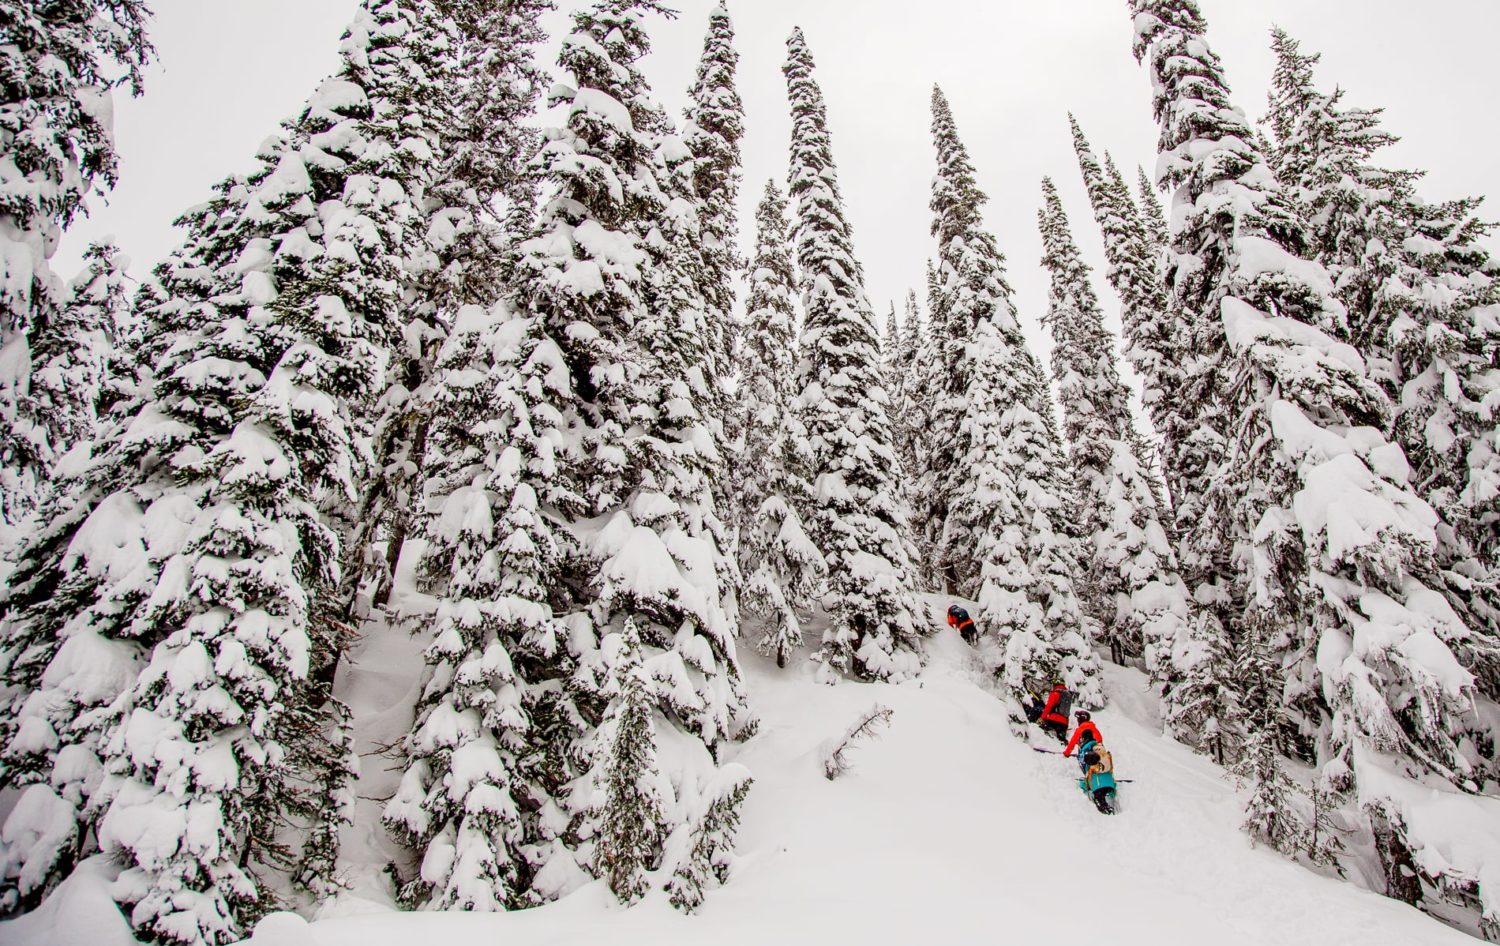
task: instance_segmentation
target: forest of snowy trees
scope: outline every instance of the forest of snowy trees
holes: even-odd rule
[[[925,591],[977,601],[988,669],[1016,705],[1061,679],[1085,708],[1103,705],[1102,660],[1142,667],[1163,698],[1165,732],[1234,771],[1247,787],[1246,832],[1316,869],[1374,864],[1388,896],[1428,909],[1458,909],[1500,941],[1500,888],[1436,854],[1435,824],[1412,814],[1419,797],[1500,797],[1500,261],[1488,254],[1479,196],[1425,201],[1418,171],[1381,166],[1381,112],[1348,104],[1314,54],[1277,30],[1274,90],[1263,127],[1232,96],[1194,0],[1128,0],[1135,49],[1160,128],[1159,156],[1131,179],[1071,123],[1089,208],[1067,208],[1051,178],[1036,193],[1049,296],[1050,370],[1028,345],[975,166],[944,91],[932,88],[931,254],[925,295],[878,315],[864,288],[809,37],[791,34],[783,68],[792,130],[786,179],[743,188],[735,28],[722,5],[711,14],[685,114],[668,114],[641,72],[660,0],[597,0],[572,12],[553,69],[540,62],[552,0],[362,0],[331,74],[239,173],[180,216],[181,246],[132,289],[118,248],[96,243],[71,283],[50,268],[59,235],[117,173],[105,107],[112,91],[139,94],[152,51],[146,0],[5,1],[0,146],[0,785],[16,797],[0,836],[0,913],[31,911],[86,858],[104,854],[123,869],[111,890],[142,941],[207,946],[237,941],[268,911],[313,904],[337,893],[340,834],[355,815],[355,718],[333,694],[352,641],[366,634],[415,635],[426,664],[409,731],[387,751],[401,775],[378,820],[410,856],[389,866],[393,895],[409,909],[508,910],[548,903],[598,878],[626,905],[657,889],[689,913],[726,880],[751,772],[723,755],[758,730],[737,654],[753,647],[783,668],[811,658],[821,681],[913,681],[924,668]],[[1074,227],[1097,223],[1116,300],[1098,297]],[[740,217],[754,220],[753,247],[739,247]],[[1144,417],[1133,416],[1130,378],[1140,379]]]

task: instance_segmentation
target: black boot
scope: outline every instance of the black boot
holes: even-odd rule
[[[1112,790],[1105,788],[1097,791],[1093,793],[1094,802],[1098,810],[1102,813],[1108,815],[1113,815],[1115,811],[1114,803],[1115,799],[1115,794]]]

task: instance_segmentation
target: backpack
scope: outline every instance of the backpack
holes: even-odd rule
[[[1065,720],[1070,719],[1070,711],[1074,696],[1071,690],[1064,689],[1059,696],[1059,700],[1054,712]]]
[[[1098,758],[1097,764],[1101,769],[1101,773],[1112,774],[1113,770],[1112,754],[1100,744],[1095,743],[1093,752]]]

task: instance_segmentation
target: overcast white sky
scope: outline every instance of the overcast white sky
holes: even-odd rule
[[[784,179],[789,129],[781,64],[791,26],[802,25],[813,51],[830,112],[835,156],[871,298],[879,312],[912,287],[924,294],[924,263],[932,251],[927,203],[933,164],[928,108],[931,84],[942,84],[991,201],[985,215],[1006,253],[1019,307],[1033,337],[1047,297],[1035,219],[1043,174],[1057,179],[1079,241],[1097,266],[1103,256],[1072,154],[1065,112],[1074,111],[1097,148],[1112,150],[1123,169],[1154,162],[1156,130],[1150,111],[1149,81],[1130,54],[1131,28],[1124,0],[730,0],[742,59],[739,81],[748,112],[742,219],[748,227],[765,178]],[[67,234],[54,265],[67,278],[89,240],[113,233],[141,275],[178,244],[170,223],[229,171],[246,169],[256,148],[335,66],[339,38],[357,0],[152,0],[160,59],[144,98],[117,103],[116,124],[122,167],[120,186]],[[1319,84],[1344,86],[1352,104],[1387,107],[1387,127],[1405,140],[1387,153],[1386,163],[1429,170],[1423,192],[1432,199],[1476,193],[1492,195],[1487,215],[1500,219],[1500,128],[1494,120],[1500,76],[1498,0],[1428,0],[1419,14],[1408,0],[1199,0],[1210,23],[1210,41],[1226,64],[1238,106],[1262,116],[1271,68],[1267,29],[1275,22],[1324,55]],[[655,50],[645,69],[659,96],[680,114],[713,0],[677,0],[680,18],[654,24]],[[1101,299],[1115,302],[1101,282]]]

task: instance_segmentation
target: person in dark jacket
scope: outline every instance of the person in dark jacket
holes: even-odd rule
[[[973,620],[965,609],[956,604],[949,607],[947,613],[947,622],[949,626],[957,629],[965,643],[973,645],[977,642],[978,635],[977,628]]]

